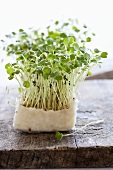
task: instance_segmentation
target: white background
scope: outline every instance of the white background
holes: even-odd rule
[[[38,26],[38,24],[48,23],[46,22],[50,20],[50,19],[69,18],[67,17],[77,18],[82,22],[91,27],[92,31],[93,31],[97,34],[95,41],[96,45],[102,49],[102,50],[109,51],[109,55],[112,55],[113,49],[113,0],[0,0],[0,35],[1,35],[16,29],[25,27]]]

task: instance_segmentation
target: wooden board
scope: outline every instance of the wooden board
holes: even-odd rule
[[[14,131],[12,127],[12,123],[14,114],[14,108],[10,105],[15,105],[15,100],[16,94],[12,90],[9,95],[5,92],[5,88],[3,87],[0,88],[0,168],[26,168],[30,169],[45,168],[66,168],[102,167],[113,167],[113,80],[95,80],[91,81],[86,81],[80,90],[80,95],[78,95],[79,102],[78,107],[77,123],[76,128],[80,128],[89,123],[94,121],[103,120],[103,122],[98,124],[91,124],[82,131],[77,132],[76,135],[66,137],[61,141],[56,141],[54,133],[37,133],[31,134]],[[8,104],[8,100],[10,103]]]
[[[113,79],[113,58],[111,57],[109,57],[105,59],[102,59],[102,63],[103,62],[100,66],[96,65],[93,67],[92,66],[91,73],[92,71],[92,76],[91,76],[87,78],[91,80],[92,79]]]
[[[111,71],[106,72],[95,74],[97,75],[93,75],[85,78],[88,80],[101,79],[113,79],[113,70]]]

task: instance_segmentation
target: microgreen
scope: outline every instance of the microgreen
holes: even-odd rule
[[[58,131],[55,132],[55,137],[56,139],[61,141],[63,138],[63,137],[74,136],[78,133],[77,132],[83,131],[85,129],[89,126],[92,125],[99,124],[104,122],[103,118],[102,120],[93,121],[79,128],[77,128],[74,130],[73,131],[73,132],[66,134],[64,134]]]
[[[44,33],[39,29],[30,29],[27,31],[20,29],[16,32],[12,32],[11,34],[7,35],[5,40],[1,40],[2,44],[4,44],[3,48],[7,53],[8,56],[13,56],[15,59],[14,63],[8,63],[4,66],[9,76],[8,78],[9,80],[16,79],[19,84],[18,90],[21,95],[21,104],[27,107],[31,107],[40,108],[46,110],[58,110],[71,107],[69,106],[73,100],[73,92],[77,93],[76,92],[79,86],[80,82],[84,80],[87,75],[91,75],[90,68],[96,64],[100,63],[101,58],[106,58],[108,54],[99,50],[96,48],[93,50],[88,48],[88,45],[92,39],[92,35],[96,35],[93,33],[88,36],[88,30],[86,24],[81,29],[77,22],[70,19],[68,21],[63,23],[59,21],[54,21],[54,27],[50,25],[46,27]],[[57,131],[56,137],[60,138],[62,137]]]
[[[29,88],[30,86],[30,85],[29,81],[24,81],[23,84],[24,87]]]
[[[58,130],[55,134],[55,138],[59,140],[62,140],[63,136],[64,135],[60,132]]]
[[[89,38],[88,36],[86,39],[87,42],[90,42],[91,40],[90,36]]]

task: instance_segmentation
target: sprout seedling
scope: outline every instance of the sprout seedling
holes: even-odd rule
[[[81,29],[76,22],[70,19],[66,22],[55,21],[54,25],[46,27],[44,32],[38,29],[30,29],[29,31],[25,31],[21,29],[17,32],[13,32],[9,35],[5,35],[9,42],[13,42],[6,45],[2,48],[6,51],[8,56],[14,56],[15,60],[13,63],[8,63],[4,66],[9,76],[8,78],[9,80],[16,79],[19,84],[18,90],[21,95],[20,104],[24,106],[38,109],[49,110],[53,110],[55,111],[69,108],[73,100],[73,95],[77,90],[81,82],[85,79],[86,75],[91,75],[90,69],[96,64],[100,62],[101,58],[107,58],[107,52],[102,52],[96,48],[93,50],[87,47],[90,42],[95,34],[88,35],[87,26],[85,25]],[[3,44],[4,44],[4,40],[1,40]],[[60,133],[57,133],[57,138]]]

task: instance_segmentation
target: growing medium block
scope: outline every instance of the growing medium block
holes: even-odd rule
[[[13,125],[14,129],[26,131],[35,131],[39,132],[46,131],[50,132],[51,131],[65,131],[70,130],[75,126],[76,118],[76,103],[77,102],[73,101],[69,109],[64,109],[55,111],[53,110],[48,110],[46,111],[42,109],[37,109],[35,108],[22,106],[21,104],[18,104],[15,114],[14,119]]]

